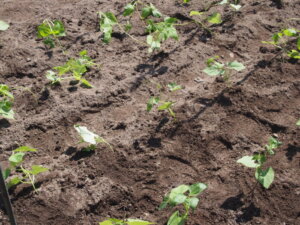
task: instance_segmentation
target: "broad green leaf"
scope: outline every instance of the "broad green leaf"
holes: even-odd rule
[[[282,32],[283,34],[290,37],[297,36],[297,30],[293,28],[287,28],[289,29],[284,29]]]
[[[297,40],[297,47],[299,51],[300,49],[300,36]]]
[[[155,17],[160,18],[162,15],[155,6],[151,3],[150,2],[150,6],[152,10],[152,15]]]
[[[152,11],[153,10],[149,7],[144,7],[142,10],[141,16],[143,20],[144,19],[145,19],[151,15]]]
[[[12,169],[9,168],[5,169],[2,173],[3,179],[6,180],[9,176],[11,172],[11,170]]]
[[[123,16],[128,16],[132,14],[134,12],[135,8],[135,4],[130,3],[126,5],[124,9]]]
[[[231,4],[229,5],[237,11],[241,9],[240,8],[243,6],[236,4]]]
[[[126,223],[129,225],[143,225],[156,224],[151,222],[150,222],[137,219],[127,219]]]
[[[247,167],[252,168],[256,168],[260,165],[258,164],[257,164],[253,158],[253,156],[245,156],[243,157],[238,160],[237,159],[237,163],[240,163]]]
[[[169,196],[165,196],[163,199],[162,203],[159,205],[159,210],[161,210],[167,207],[169,202]]]
[[[153,106],[158,104],[160,100],[159,97],[151,97],[148,102],[147,105],[147,111],[150,112],[152,110]]]
[[[198,182],[200,183],[196,183],[189,186],[189,195],[192,196],[196,196],[198,195],[206,189],[207,189],[208,186],[206,184],[202,183]]]
[[[49,69],[46,73],[46,78],[51,81],[52,84],[60,83],[61,82],[63,78],[57,76],[57,75],[54,71],[50,70]]]
[[[9,24],[1,20],[0,21],[0,31],[4,31],[8,29],[9,28]]]
[[[25,153],[21,152],[14,154],[9,157],[9,161],[12,166],[15,167],[22,163],[23,162],[23,158],[25,155]]]
[[[296,124],[298,126],[300,126],[300,119],[299,119]]]
[[[3,84],[0,84],[0,95],[10,97],[8,98],[14,99],[14,97],[12,93],[11,94],[10,89],[7,85]]]
[[[207,21],[210,23],[214,24],[218,24],[222,23],[221,14],[219,13],[213,13],[212,15],[207,18]]]
[[[203,14],[203,12],[196,11],[192,11],[188,14],[191,16],[199,16]]]
[[[111,221],[107,220],[106,220],[102,222],[99,222],[99,225],[113,225],[113,223]]]
[[[296,50],[293,49],[293,50],[287,53],[288,56],[295,59],[300,59],[300,52]]]
[[[180,85],[175,84],[177,83],[169,83],[167,86],[171,92],[178,91],[176,90],[181,90],[182,88],[182,86]]]
[[[13,177],[15,178],[10,179],[8,183],[7,182],[7,187],[8,189],[22,182],[22,179],[18,177]]]
[[[193,197],[189,199],[188,204],[194,211],[196,209],[199,202],[199,199],[195,197]]]
[[[45,172],[49,170],[48,168],[38,165],[32,165],[31,170],[29,172],[33,175],[37,175],[37,174]]]
[[[169,196],[169,204],[173,206],[174,206],[184,203],[186,201],[187,197],[186,195],[179,193],[175,193],[177,194],[173,194]]]
[[[23,146],[19,147],[12,152],[37,152],[37,150],[33,148],[26,146]]]
[[[269,154],[273,155],[275,154],[273,150],[277,148],[281,145],[282,145],[282,142],[279,141],[273,137],[270,137],[270,138],[267,145],[265,145],[265,147]]]
[[[229,3],[228,0],[223,0],[218,4],[221,5]]]
[[[159,18],[162,16],[162,15],[155,6],[151,3],[150,4],[150,5],[146,7],[143,8],[142,11],[141,15],[142,19],[146,19],[147,17],[152,16]]]
[[[183,225],[185,223],[185,219],[179,215],[179,211],[177,211],[173,213],[170,217],[168,221],[167,225]]]
[[[207,67],[202,71],[205,73],[210,76],[216,76],[221,75],[225,73],[225,70],[224,69],[214,65]]]
[[[277,44],[283,35],[283,34],[279,32],[280,33],[277,33],[272,36],[272,40],[274,41],[274,44]]]
[[[172,102],[164,102],[163,104],[158,107],[159,112],[160,111],[163,110],[166,110],[170,108],[174,103]]]
[[[113,30],[113,26],[117,24],[118,23],[117,19],[113,13],[109,12],[104,13],[100,12],[99,11],[100,19],[100,29],[104,34],[104,36],[103,41],[108,44],[111,39]]]
[[[272,167],[270,167],[266,170],[263,170],[259,168],[256,171],[255,176],[258,181],[262,184],[264,188],[268,189],[274,180],[275,176],[275,173]]]
[[[245,66],[243,64],[236,61],[235,61],[228,63],[228,65],[227,66],[231,69],[233,69],[237,71],[240,71],[245,69]]]
[[[14,119],[14,111],[12,109],[12,102],[11,102],[6,99],[2,99],[4,100],[0,101],[0,116],[2,116],[8,119]]]
[[[78,132],[84,142],[85,142],[96,145],[97,143],[97,139],[100,138],[97,134],[95,134],[87,129],[86,127],[77,125],[74,125],[75,130]]]
[[[176,194],[182,194],[186,193],[189,189],[189,186],[187,185],[180,185],[177,187],[172,189],[170,193],[173,194],[171,193]]]

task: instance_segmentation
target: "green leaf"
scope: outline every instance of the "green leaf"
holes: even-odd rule
[[[233,69],[237,71],[240,71],[245,69],[245,66],[243,64],[236,61],[235,61],[228,63],[228,65],[227,66],[231,69]]]
[[[214,24],[218,24],[222,23],[221,14],[219,13],[213,13],[212,15],[207,18],[207,21],[210,23]]]
[[[270,167],[266,170],[262,170],[261,168],[257,168],[255,175],[256,179],[261,183],[264,188],[268,189],[274,180],[275,176],[275,173],[272,167]]]
[[[300,49],[300,36],[297,40],[297,47],[299,51]]]
[[[237,159],[237,163],[240,163],[247,167],[252,168],[256,168],[260,165],[258,164],[257,164],[253,158],[253,156],[245,156],[243,157],[238,160]]]
[[[184,3],[189,3],[191,1],[189,0],[183,0]]]
[[[146,7],[143,8],[142,11],[141,15],[142,19],[146,19],[147,17],[152,16],[159,18],[162,16],[162,15],[155,6],[151,3],[150,4],[150,5]]]
[[[54,48],[55,47],[55,43],[53,39],[50,37],[46,37],[43,41],[43,42],[45,45],[49,45],[50,48]]]
[[[193,197],[189,199],[188,204],[194,211],[196,209],[199,202],[199,199],[195,197]]]
[[[298,126],[300,126],[300,119],[299,119],[296,124]]]
[[[175,84],[177,83],[169,83],[167,86],[171,92],[178,91],[176,90],[181,90],[182,88],[182,86],[180,85]]]
[[[13,177],[15,178],[10,179],[8,183],[7,182],[7,187],[8,189],[22,182],[22,179],[18,177]]]
[[[231,4],[229,5],[237,11],[241,9],[240,8],[243,6],[236,4]]]
[[[14,97],[12,93],[11,93],[9,88],[8,86],[4,84],[0,84],[0,95],[10,97],[8,98],[14,99]]]
[[[170,108],[174,103],[172,102],[164,102],[163,104],[158,107],[159,112],[160,111],[163,110],[166,110]]]
[[[223,0],[218,4],[221,5],[229,3],[228,0]]]
[[[99,225],[113,225],[113,223],[111,221],[107,220],[106,220],[102,222],[99,222]]]
[[[180,216],[179,211],[177,211],[173,213],[170,217],[168,221],[167,225],[183,225],[185,223],[185,219],[184,218]]]
[[[173,194],[182,194],[186,193],[189,189],[189,186],[187,185],[180,185],[177,187],[172,189],[170,193]]]
[[[167,207],[169,202],[169,196],[165,196],[163,199],[163,200],[159,207],[159,210],[161,210]]]
[[[75,130],[78,132],[84,142],[85,142],[95,145],[98,143],[97,140],[99,138],[101,138],[96,134],[95,134],[87,129],[86,127],[77,125],[74,125]]]
[[[279,32],[280,33],[277,33],[272,36],[272,40],[274,41],[274,44],[277,44],[283,35],[283,34]]]
[[[86,79],[82,78],[81,77],[80,82],[87,87],[91,88],[94,86],[90,84]]]
[[[150,112],[152,110],[153,106],[158,104],[160,100],[159,97],[151,97],[148,102],[147,105],[147,111]]]
[[[33,148],[26,146],[22,146],[18,148],[13,151],[14,152],[37,152],[37,150]]]
[[[208,186],[206,184],[202,183],[199,182],[189,186],[189,195],[192,196],[196,196],[203,192],[206,188],[207,189]]]
[[[25,155],[25,153],[21,152],[17,152],[19,153],[13,154],[9,157],[9,161],[12,166],[15,167],[19,165],[23,162],[23,158]]]
[[[296,50],[293,49],[293,50],[287,53],[288,56],[295,59],[300,59],[300,52]]]
[[[191,16],[199,16],[203,14],[203,12],[196,11],[192,11],[188,14]]]
[[[143,225],[156,224],[151,222],[150,222],[137,219],[127,219],[126,223],[129,225]]]
[[[287,28],[289,29],[285,29],[281,32],[286,36],[292,37],[297,36],[297,32],[298,33],[296,29],[292,28]]]
[[[2,116],[8,119],[14,119],[14,111],[12,109],[12,102],[11,102],[6,99],[2,99],[4,100],[0,101],[0,116]]]
[[[9,176],[11,172],[11,170],[12,169],[9,168],[5,169],[2,173],[3,179],[6,180]]]
[[[35,175],[48,171],[49,169],[45,167],[38,165],[32,165],[31,170],[29,172],[33,175]]]
[[[46,73],[46,78],[51,81],[51,85],[52,84],[60,83],[62,80],[62,78],[58,76],[57,76],[55,72],[51,70],[48,70]],[[56,68],[58,68],[57,66]]]
[[[169,204],[173,206],[175,206],[181,204],[185,202],[187,198],[187,196],[184,196],[186,195],[179,193],[177,193],[173,195],[170,195],[169,200]]]
[[[9,28],[9,24],[1,20],[0,21],[0,31],[4,31],[8,29]]]
[[[132,23],[131,25],[129,21],[128,20],[125,26],[125,31],[127,32],[131,30],[132,28]]]
[[[124,9],[123,16],[127,16],[132,15],[133,11],[134,13],[135,8],[135,4],[130,3],[126,5]]]
[[[100,30],[104,33],[104,37],[103,40],[105,43],[109,43],[111,39],[113,30],[113,26],[117,24],[118,23],[117,19],[113,13],[109,12],[104,13],[100,12],[99,11],[100,19]]]
[[[273,155],[275,154],[273,150],[277,148],[281,145],[282,145],[282,142],[279,141],[273,137],[270,137],[270,138],[267,145],[265,145],[265,149],[267,150],[269,154]]]
[[[219,67],[220,66],[213,65],[208,67],[207,67],[202,71],[205,73],[210,76],[216,76],[221,75],[225,73],[225,70],[224,69]]]

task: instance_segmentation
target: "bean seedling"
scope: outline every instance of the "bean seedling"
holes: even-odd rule
[[[37,150],[33,148],[26,146],[21,146],[13,151],[13,154],[9,157],[9,161],[10,165],[3,173],[3,176],[5,180],[9,178],[13,171],[15,174],[21,173],[21,175],[12,175],[12,177],[7,183],[7,188],[10,188],[20,183],[29,184],[31,184],[33,188],[35,191],[37,190],[35,186],[36,175],[48,171],[49,169],[44,167],[40,165],[33,165],[32,164],[31,169],[26,169],[22,164],[24,161],[24,157],[26,152],[36,152]]]
[[[74,125],[75,130],[77,131],[81,138],[79,143],[86,143],[90,145],[83,150],[87,151],[91,151],[95,150],[97,146],[99,143],[103,143],[107,145],[111,150],[112,148],[112,147],[105,139],[94,133],[88,130],[87,127],[76,125]]]
[[[58,38],[61,37],[66,36],[65,29],[63,24],[61,21],[57,20],[52,21],[48,19],[45,19],[42,24],[38,26],[37,31],[37,37],[40,38],[44,39],[43,41],[45,45],[49,45],[50,48],[54,48],[57,41],[61,47],[61,45]]]
[[[72,58],[65,63],[64,65],[52,68],[58,72],[55,72],[51,70],[47,71],[46,76],[47,79],[51,81],[51,84],[55,84],[59,83],[63,80],[70,79],[74,79],[80,82],[87,87],[93,87],[87,80],[83,78],[83,74],[88,71],[87,70],[87,69],[95,65],[96,65],[91,58],[87,55],[87,52],[88,51],[84,50],[79,53],[80,57],[76,59]],[[61,77],[64,75],[68,73],[72,73],[73,77]]]
[[[276,153],[272,150],[274,150],[279,147],[282,143],[276,139],[272,137],[269,140],[267,146],[266,144],[264,150],[259,153],[256,153],[252,156],[245,156],[236,161],[242,164],[247,167],[251,168],[255,168],[255,177],[260,184],[265,188],[268,189],[274,180],[275,176],[275,173],[272,167],[269,167],[265,170],[263,169],[264,165],[268,158],[268,156],[274,155]]]
[[[191,208],[193,211],[196,209],[199,202],[199,198],[197,196],[202,193],[206,188],[207,190],[207,185],[203,183],[196,183],[189,186],[190,185],[181,185],[171,190],[171,192],[164,197],[163,201],[159,207],[160,210],[165,208],[169,206],[172,208],[178,205],[182,204],[184,207],[184,213],[182,214],[178,210],[173,213],[170,217],[168,221],[167,225],[183,225],[188,219],[189,214]]]
[[[287,54],[290,58],[299,59],[300,59],[300,31],[293,28],[289,28],[287,29],[283,29],[283,30],[279,32],[274,34],[272,37],[272,41],[262,41],[262,43],[269,44],[274,46]],[[293,40],[289,40],[289,38],[294,38],[296,41],[296,49],[291,48],[290,45],[295,41]]]
[[[12,109],[13,102],[14,98],[13,94],[11,93],[9,88],[8,86],[4,84],[0,84],[0,116],[4,117],[8,119],[14,119],[14,112]]]
[[[150,222],[137,219],[131,219],[121,220],[113,218],[108,218],[108,219],[104,221],[99,223],[99,225],[143,225],[156,224],[151,222]]]
[[[156,104],[158,106],[157,109],[159,111],[167,111],[172,117],[176,118],[176,115],[173,110],[172,107],[175,103],[176,102],[162,100],[163,96],[162,93],[162,89],[161,85],[157,85],[157,87],[160,93],[160,96],[155,96],[151,97],[147,103],[147,111],[150,112]],[[170,92],[173,92],[182,89],[182,86],[178,85],[175,83],[169,83],[167,86]]]
[[[206,62],[207,67],[203,70],[203,72],[210,76],[220,76],[226,81],[228,81],[230,78],[232,71],[233,70],[237,71],[241,71],[245,69],[245,67],[242,63],[235,61],[230,62],[226,63],[222,63],[216,60],[220,57],[219,56],[215,56],[213,57],[208,59]]]
[[[230,6],[231,7],[237,11],[242,7],[239,3],[240,3],[240,0],[232,0],[234,1],[228,0],[223,0],[218,4],[220,5],[229,4]]]

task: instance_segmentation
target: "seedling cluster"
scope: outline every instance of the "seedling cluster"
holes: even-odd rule
[[[9,157],[9,161],[10,167],[6,168],[3,174],[4,179],[7,180],[7,188],[10,188],[20,183],[29,184],[31,184],[34,190],[36,191],[35,183],[36,179],[36,176],[41,173],[48,171],[48,168],[44,167],[40,165],[32,165],[30,169],[26,169],[24,165],[23,165],[25,154],[28,152],[36,152],[37,150],[33,148],[26,146],[21,146],[13,151],[12,155]]]
[[[4,84],[0,84],[0,116],[9,119],[14,119],[14,112],[12,108],[13,104],[14,98],[13,94],[10,92],[10,88],[6,85]]]
[[[265,188],[268,189],[273,182],[273,181],[275,177],[275,172],[273,168],[271,167],[266,168],[268,169],[264,169],[264,165],[267,161],[269,157],[275,154],[274,150],[278,148],[282,143],[276,139],[272,137],[271,136],[268,143],[262,151],[258,153],[256,153],[252,156],[245,156],[238,160],[237,162],[242,164],[247,167],[251,168],[255,168],[255,177],[260,184]]]

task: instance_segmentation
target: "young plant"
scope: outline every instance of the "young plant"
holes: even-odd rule
[[[160,96],[155,96],[151,97],[147,103],[147,111],[150,112],[156,104],[158,106],[157,109],[159,111],[166,111],[174,118],[176,118],[176,115],[173,110],[172,107],[175,103],[176,102],[162,100],[163,98],[162,88],[163,89],[160,85],[157,85],[158,90],[159,88]],[[183,89],[182,88],[182,86],[178,85],[175,83],[169,83],[167,86],[170,92],[172,92]]]
[[[0,31],[4,31],[8,29],[9,28],[9,24],[4,21],[0,20]]]
[[[7,188],[10,188],[20,183],[31,184],[34,190],[36,191],[35,183],[36,177],[39,174],[48,171],[49,169],[44,167],[40,165],[32,165],[30,169],[26,169],[22,164],[24,161],[24,157],[26,152],[36,152],[37,150],[33,148],[26,146],[21,146],[13,151],[13,154],[9,157],[9,161],[10,165],[7,169],[4,170],[3,175],[4,179],[7,180]],[[12,175],[13,171],[15,175]],[[17,175],[20,174],[21,172],[21,175]]]
[[[182,213],[178,210],[173,213],[169,218],[167,225],[183,225],[188,219],[188,217],[190,213],[191,208],[193,212],[196,209],[199,202],[199,198],[197,196],[202,193],[206,188],[207,190],[207,185],[203,183],[196,183],[192,185],[181,185],[171,190],[171,192],[164,197],[163,201],[159,207],[160,210],[165,208],[169,206],[172,208],[178,205],[182,204],[184,207],[184,212]]]
[[[14,112],[12,109],[13,102],[14,98],[13,94],[11,93],[9,88],[8,86],[4,84],[0,84],[0,116],[1,116],[8,119],[14,119]]]
[[[61,37],[66,36],[65,30],[64,26],[62,22],[58,20],[52,21],[48,19],[45,19],[42,24],[38,26],[37,31],[37,37],[40,38],[44,39],[43,41],[45,45],[49,45],[50,48],[54,48],[56,42],[60,44],[59,39],[57,38]]]
[[[51,81],[51,84],[55,84],[59,83],[63,80],[70,79],[74,79],[80,82],[87,87],[93,87],[87,80],[83,78],[84,73],[87,72],[87,69],[95,65],[96,65],[91,58],[87,55],[87,52],[88,51],[84,50],[79,53],[80,57],[76,59],[72,58],[65,63],[64,65],[52,68],[58,72],[55,72],[51,70],[47,71],[46,76],[47,79]],[[62,76],[68,73],[70,73],[74,76],[70,77],[64,77]]]
[[[264,169],[264,165],[268,158],[270,156],[275,154],[274,150],[279,147],[282,143],[276,139],[272,137],[269,140],[268,144],[266,145],[265,146],[264,150],[259,153],[256,153],[252,156],[245,156],[236,161],[242,164],[247,167],[251,168],[255,168],[255,177],[260,184],[265,188],[268,189],[272,183],[275,177],[275,173],[272,167],[268,167],[267,169]]]
[[[191,11],[189,15],[192,16],[196,16],[202,20],[196,20],[192,19],[192,22],[202,27],[202,28],[210,33],[212,33],[213,32],[209,29],[207,24],[218,24],[222,23],[222,17],[220,13],[214,13],[209,16],[207,16],[204,18],[201,17],[205,14],[205,12],[195,11]]]
[[[241,8],[241,4],[240,6],[239,2],[240,4],[240,0],[223,0],[218,4],[220,5],[229,4],[230,6],[231,7],[237,11]]]
[[[163,21],[159,22],[154,22],[152,19],[148,19],[150,16],[160,18],[163,16],[155,6],[151,3],[149,4],[145,4],[140,1],[133,1],[126,5],[124,9],[123,16],[129,18],[125,25],[121,24],[113,13],[109,12],[99,12],[100,20],[100,29],[103,33],[103,40],[105,43],[109,43],[112,37],[113,30],[116,26],[121,32],[126,34],[132,39],[136,42],[142,45],[149,46],[148,50],[150,53],[157,49],[160,49],[162,43],[168,39],[171,38],[178,40],[178,35],[175,26],[176,18],[165,17]],[[140,41],[128,33],[131,30],[132,26],[130,19],[133,15],[135,11],[138,13],[141,20],[146,20],[147,28],[146,26],[146,31],[148,34],[146,42],[147,43]],[[141,5],[141,7],[138,6]]]
[[[131,219],[121,220],[113,218],[108,218],[108,219],[104,221],[99,223],[99,225],[145,225],[156,224],[151,222],[150,222],[137,219]]]
[[[105,139],[94,133],[88,130],[87,127],[76,125],[74,125],[75,130],[77,131],[81,138],[79,143],[85,143],[90,144],[83,150],[88,151],[94,151],[99,143],[103,143],[107,145],[111,150],[112,148],[112,147]]]
[[[242,63],[235,61],[230,62],[226,63],[222,63],[216,60],[220,57],[219,56],[215,56],[213,57],[208,59],[206,62],[207,67],[203,70],[203,72],[210,76],[220,76],[226,81],[228,81],[229,80],[233,70],[237,71],[241,71],[245,69],[245,67]]]
[[[269,44],[274,46],[287,54],[290,58],[299,59],[300,59],[300,31],[293,28],[289,28],[287,29],[283,29],[283,30],[279,32],[274,34],[272,37],[272,41],[262,41],[262,43]],[[296,48],[291,47],[291,46],[295,40],[296,44]],[[294,38],[295,39],[290,39],[290,38]]]

